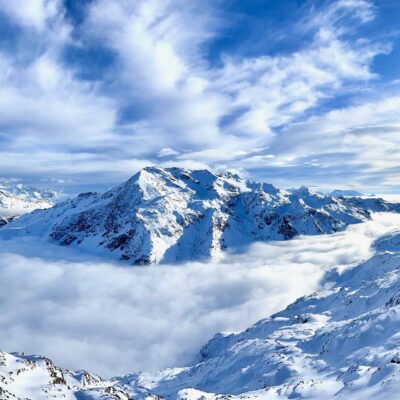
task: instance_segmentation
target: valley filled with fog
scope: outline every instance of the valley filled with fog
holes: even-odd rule
[[[107,376],[143,370],[153,370],[173,366],[181,366],[197,360],[199,350],[216,332],[242,330],[258,320],[282,309],[297,298],[330,284],[322,278],[327,271],[337,267],[341,271],[370,257],[373,253],[371,245],[376,238],[400,226],[400,214],[374,214],[373,221],[349,226],[345,231],[329,235],[307,237],[303,236],[287,241],[256,243],[240,254],[227,254],[218,262],[146,266],[131,266],[108,262],[28,237],[0,240],[0,280],[2,287],[0,293],[0,341],[4,351],[23,351],[47,356],[60,365],[72,369],[85,369]]]

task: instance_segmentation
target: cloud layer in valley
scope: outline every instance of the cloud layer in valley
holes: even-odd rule
[[[257,320],[283,308],[298,297],[317,289],[324,272],[335,267],[343,268],[369,257],[371,253],[370,244],[376,237],[393,228],[400,226],[399,215],[382,214],[373,222],[351,226],[345,232],[314,237],[303,237],[285,242],[260,243],[253,246],[245,254],[229,255],[219,264],[188,264],[176,266],[130,267],[108,264],[95,259],[83,261],[83,254],[71,254],[67,258],[63,247],[42,246],[28,238],[12,241],[1,241],[0,280],[0,343],[4,350],[41,354],[46,355],[62,366],[78,369],[84,368],[107,376],[142,370],[149,370],[172,366],[183,365],[196,359],[199,348],[217,332],[244,329]]]
[[[142,0],[119,1],[87,0],[80,2],[53,0],[0,1],[0,19],[3,26],[0,43],[0,175],[38,184],[56,182],[72,191],[103,187],[123,180],[145,165],[156,164],[219,169],[229,168],[281,185],[296,186],[300,185],[335,186],[346,176],[345,186],[372,191],[395,191],[399,180],[399,81],[395,67],[398,63],[398,34],[395,28],[396,1],[355,0],[284,2],[262,2],[254,9],[253,2]]]

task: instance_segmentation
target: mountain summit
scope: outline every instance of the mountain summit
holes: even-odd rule
[[[225,249],[235,249],[259,240],[287,240],[299,235],[314,235],[339,231],[349,225],[370,219],[370,212],[391,211],[400,211],[400,206],[386,202],[381,199],[344,198],[312,192],[306,187],[290,191],[281,190],[270,184],[249,181],[229,172],[218,174],[205,170],[191,170],[175,168],[146,167],[126,182],[104,193],[84,193],[60,203],[49,209],[35,211],[18,219],[2,230],[2,234],[13,235],[20,234],[46,237],[61,245],[77,246],[88,251],[111,255],[117,259],[126,260],[133,264],[170,263],[220,257]]]

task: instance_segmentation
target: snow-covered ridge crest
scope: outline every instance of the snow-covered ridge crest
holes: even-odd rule
[[[345,198],[315,193],[305,187],[289,192],[265,183],[251,182],[229,172],[218,174],[205,170],[190,170],[178,168],[147,167],[140,171],[126,182],[104,193],[83,193],[74,199],[69,199],[46,210],[38,210],[15,221],[1,232],[5,235],[37,235],[51,240],[61,245],[76,246],[91,252],[103,253],[116,259],[126,260],[133,264],[172,263],[190,260],[202,260],[212,257],[221,257],[225,249],[234,250],[258,240],[286,240],[302,234],[314,235],[339,231],[349,225],[370,219],[370,213],[376,211],[400,211],[400,205],[388,203],[380,199]]]

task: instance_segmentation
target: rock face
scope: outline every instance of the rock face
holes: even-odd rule
[[[0,228],[21,215],[31,212],[36,209],[43,209],[52,207],[62,196],[60,193],[53,191],[33,188],[25,185],[20,184],[0,183]]]
[[[1,216],[0,214],[0,228],[9,223],[13,221],[12,220],[16,217],[14,216]]]
[[[400,211],[400,205],[387,203],[380,199],[340,198],[312,192],[305,187],[289,192],[265,183],[250,182],[230,173],[214,174],[206,170],[191,171],[186,169],[149,167],[142,170],[123,184],[105,193],[82,193],[78,197],[64,201],[47,210],[38,210],[21,218],[9,225],[8,234],[26,234],[46,237],[61,245],[77,246],[89,251],[110,255],[116,259],[128,260],[131,264],[170,263],[219,257],[225,249],[235,249],[258,240],[287,240],[301,234],[314,235],[339,231],[349,225],[370,219],[370,212],[383,211]]]

